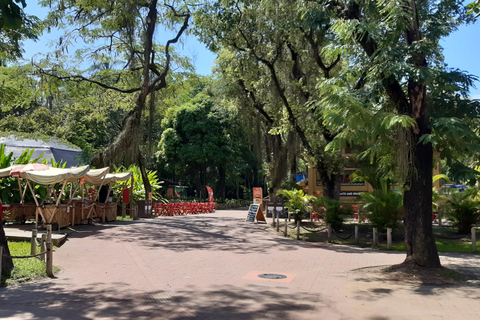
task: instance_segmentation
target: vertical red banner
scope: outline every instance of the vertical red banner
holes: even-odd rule
[[[208,192],[208,196],[209,202],[214,202],[214,200],[213,191],[211,187],[207,186],[206,187]]]
[[[126,188],[127,189],[123,189],[123,203],[129,203],[129,195],[130,189]]]

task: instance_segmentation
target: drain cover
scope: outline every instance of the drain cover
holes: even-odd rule
[[[266,279],[284,279],[288,277],[286,276],[281,274],[265,273],[263,274],[259,274],[258,277]]]

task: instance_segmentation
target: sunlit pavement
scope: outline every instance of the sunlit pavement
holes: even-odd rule
[[[54,253],[54,264],[63,268],[56,278],[20,286],[0,289],[0,319],[276,319],[480,319],[480,287],[477,281],[460,286],[428,286],[393,284],[365,277],[351,270],[358,268],[399,263],[405,259],[405,254],[329,244],[310,244],[277,236],[266,224],[244,222],[248,212],[231,210],[208,214],[173,217],[160,217],[132,222],[117,222],[94,226],[76,226],[68,241]],[[441,255],[442,265],[480,274],[480,256],[466,254]],[[261,279],[258,274],[284,274],[284,279]]]

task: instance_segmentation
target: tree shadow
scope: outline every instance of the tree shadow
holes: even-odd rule
[[[125,294],[129,289],[125,283],[97,283],[92,285],[87,289],[78,289],[58,288],[53,282],[33,284],[0,290],[0,297],[2,301],[2,307],[0,311],[0,318],[17,318],[25,317],[47,319],[51,318],[76,319],[96,319],[105,317],[119,319],[173,319],[177,320],[190,319],[273,319],[304,318],[312,315],[315,309],[321,308],[339,316],[342,314],[341,310],[336,310],[333,303],[326,298],[317,294],[296,293],[294,298],[287,292],[281,293],[267,287],[253,286],[248,289],[241,287],[232,286],[212,287],[206,290],[200,288],[192,287],[186,290],[173,292],[163,290]]]
[[[142,246],[149,247],[153,249],[158,248],[180,252],[195,250],[215,250],[235,252],[239,254],[246,254],[252,252],[266,252],[273,243],[285,245],[284,250],[295,250],[299,248],[292,242],[280,240],[279,238],[272,239],[271,234],[268,234],[269,226],[265,224],[249,224],[237,218],[229,217],[213,217],[203,215],[199,216],[183,216],[142,220],[133,224],[84,226],[78,227],[76,232],[70,234],[69,238],[78,238],[93,236],[97,238],[122,242],[134,242]]]

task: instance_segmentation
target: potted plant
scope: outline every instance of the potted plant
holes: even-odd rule
[[[305,218],[310,210],[311,203],[315,200],[316,197],[311,195],[306,195],[303,190],[288,190],[282,189],[284,190],[279,190],[277,194],[284,197],[286,199],[285,206],[289,211],[293,215],[295,222],[300,221]]]

